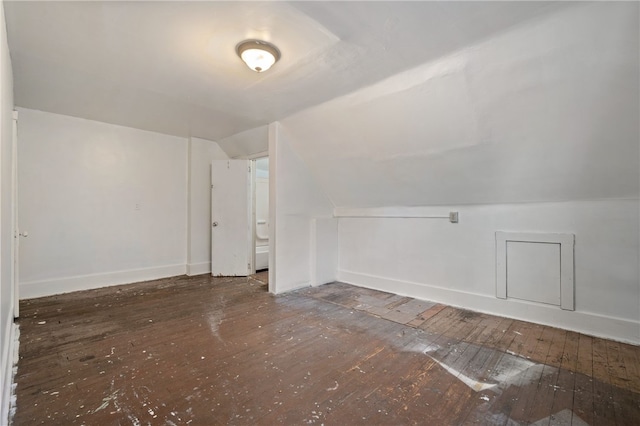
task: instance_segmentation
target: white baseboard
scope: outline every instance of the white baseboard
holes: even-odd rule
[[[194,263],[186,265],[186,274],[189,276],[199,275],[209,273],[211,272],[211,262],[202,262],[200,263]]]
[[[5,335],[5,340],[2,344],[2,357],[0,377],[0,425],[10,424],[10,419],[12,415],[12,405],[16,405],[13,399],[13,385],[15,369],[18,359],[18,341],[19,331],[18,327],[13,320],[13,312],[11,309],[7,323],[7,329]]]
[[[20,283],[19,290],[20,299],[27,299],[47,296],[71,292],[144,281],[182,275],[186,273],[186,264],[177,264],[164,266],[131,270],[68,277]]]
[[[338,270],[338,281],[362,287],[384,291],[404,296],[431,301],[465,309],[566,329],[594,336],[606,338],[636,345],[640,345],[640,323],[635,321],[579,311],[567,311],[554,307],[512,299],[499,299],[488,295],[464,292],[441,287],[399,280],[343,270]]]
[[[277,288],[275,292],[274,290],[272,293],[278,295],[283,294],[294,291],[303,289],[304,288],[308,288],[312,285],[308,282],[305,283],[302,283],[294,284],[289,288],[283,289]],[[271,280],[270,283],[271,285]]]

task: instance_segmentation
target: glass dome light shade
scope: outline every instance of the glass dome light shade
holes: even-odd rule
[[[276,62],[280,59],[280,52],[275,46],[267,42],[256,40],[247,40],[240,43],[236,48],[237,53],[250,69],[257,72],[263,72],[267,70]]]

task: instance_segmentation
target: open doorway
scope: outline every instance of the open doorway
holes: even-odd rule
[[[266,284],[268,283],[269,254],[269,161],[268,157],[254,159],[254,168],[255,172],[254,177],[254,241],[255,256],[254,260],[256,279]]]
[[[268,269],[269,239],[269,161],[268,157],[255,159],[255,218],[256,222],[255,227],[255,266],[256,272],[262,271]]]

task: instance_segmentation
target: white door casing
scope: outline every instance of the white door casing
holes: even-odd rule
[[[19,318],[19,253],[20,237],[29,235],[25,232],[21,233],[19,229],[18,216],[18,188],[17,184],[18,172],[17,154],[18,140],[18,111],[13,111],[12,129],[13,133],[12,142],[12,169],[11,188],[12,230],[13,234],[11,252],[11,274],[12,290],[14,301],[14,318]]]
[[[212,220],[211,229],[211,268],[213,276],[246,276],[252,273],[253,267],[252,197],[251,184],[251,160],[214,160],[211,166],[211,216]]]

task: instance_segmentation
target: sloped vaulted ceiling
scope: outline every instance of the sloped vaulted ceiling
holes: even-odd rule
[[[294,148],[333,203],[339,207],[362,207],[525,202],[638,197],[639,36],[638,2],[627,2],[99,2],[5,2],[9,42],[14,69],[16,105],[181,136],[220,140],[232,135],[248,135],[270,122],[280,121]],[[248,70],[235,54],[235,45],[246,37],[270,40],[282,50],[282,60],[267,73],[258,74]]]
[[[8,35],[14,69],[16,102],[18,106],[85,118],[181,136],[192,136],[215,140],[272,122],[470,45],[532,18],[565,6],[557,3],[529,2],[167,2],[57,2],[5,1]],[[248,70],[235,54],[235,45],[245,38],[261,38],[275,43],[282,50],[282,60],[267,73],[258,74]]]
[[[639,157],[639,3],[599,3],[574,5],[534,19],[367,87],[282,120],[282,128],[336,207],[426,206],[431,205],[513,203],[638,197],[640,176]]]

